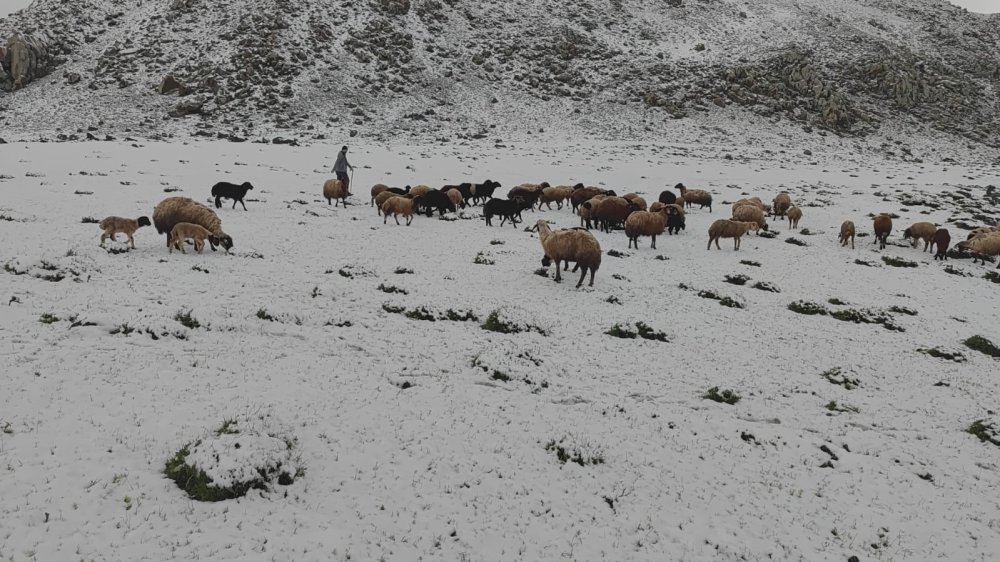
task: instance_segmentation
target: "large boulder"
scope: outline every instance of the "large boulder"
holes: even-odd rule
[[[48,73],[48,66],[53,61],[46,42],[42,38],[16,33],[7,39],[6,45],[2,50],[3,56],[0,60],[0,89],[11,91],[27,86],[31,82],[43,76]]]
[[[163,78],[159,87],[158,92],[163,95],[176,94],[180,96],[186,96],[189,92],[189,88],[179,81],[172,75],[168,75]]]

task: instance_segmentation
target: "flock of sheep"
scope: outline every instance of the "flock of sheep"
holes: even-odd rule
[[[380,183],[372,187],[370,205],[376,207],[385,225],[391,215],[398,226],[400,216],[408,227],[415,216],[424,213],[430,218],[436,209],[440,215],[480,203],[487,226],[496,217],[516,227],[526,210],[570,206],[580,219],[580,227],[553,231],[543,219],[535,224],[544,253],[543,264],[556,263],[556,281],[562,280],[560,273],[571,262],[582,271],[577,287],[581,286],[589,270],[591,287],[601,262],[602,249],[589,229],[596,228],[609,233],[616,229],[623,229],[631,247],[638,249],[638,238],[645,236],[651,237],[651,248],[656,249],[656,237],[665,233],[675,235],[686,229],[686,212],[695,205],[712,210],[713,196],[705,190],[688,189],[680,183],[675,186],[677,193],[666,189],[650,206],[637,192],[619,196],[613,191],[581,184],[552,186],[546,182],[519,185],[508,191],[506,200],[493,195],[502,184],[489,180],[482,183],[462,183],[437,189],[424,185],[396,189]],[[152,223],[160,234],[167,234],[167,248],[182,250],[189,239],[200,254],[207,240],[213,250],[220,245],[228,252],[233,246],[232,238],[223,231],[218,215],[208,207],[187,197],[169,197],[154,208]],[[732,218],[713,221],[709,228],[708,250],[722,238],[733,238],[735,251],[740,248],[741,238],[748,233],[768,230],[767,217],[788,219],[789,228],[796,229],[804,214],[787,192],[780,192],[768,206],[758,197],[740,199],[732,204]],[[946,259],[951,239],[948,230],[927,222],[918,222],[904,230],[903,236],[915,247],[923,239],[925,252],[936,247],[935,259]],[[979,259],[1000,255],[1000,227],[981,227],[956,246]],[[123,232],[134,249],[134,231],[151,223],[146,216],[135,219],[109,217],[100,222],[102,247],[107,239]],[[238,202],[246,209],[244,198],[253,187],[249,182],[239,185],[220,181],[211,190],[217,208],[221,208],[221,198],[232,199],[234,210]],[[343,205],[351,194],[340,180],[332,179],[324,183],[322,193],[328,204]],[[872,219],[876,242],[884,249],[893,225],[891,215],[881,214]],[[853,250],[856,231],[853,221],[845,221],[841,226],[839,241],[844,247],[849,241]]]

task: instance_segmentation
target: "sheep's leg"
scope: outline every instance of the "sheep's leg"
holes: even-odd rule
[[[582,284],[586,276],[587,270],[587,268],[582,268],[581,274],[577,284],[576,283],[576,288],[579,288]]]
[[[388,217],[388,213],[385,213],[384,216],[384,224],[388,223],[387,222]]]
[[[206,241],[202,240],[195,239],[195,249],[198,254],[202,254],[204,248],[205,242]]]
[[[588,269],[590,269],[590,279],[589,286],[593,287],[595,272],[596,274],[596,268],[592,266]]]
[[[656,240],[656,235],[653,235],[652,238],[651,247],[652,249],[656,249],[656,244],[655,246]],[[638,246],[636,241],[636,249],[638,249]]]
[[[134,239],[132,234],[128,234],[128,240],[131,245],[131,248],[133,249],[137,248],[135,246]]]
[[[398,214],[394,213],[394,219],[397,225],[399,225],[400,224],[398,220]]]
[[[100,241],[100,246],[103,247],[105,246],[105,242],[107,237],[107,233],[106,232],[102,232],[101,238]]]
[[[411,223],[413,219],[413,215],[412,214],[407,217],[406,226],[410,226]]]
[[[711,236],[710,236],[707,247],[708,248],[706,249],[710,251],[712,242],[713,240]]]
[[[555,281],[557,282],[561,282],[561,274],[562,264],[561,260],[556,259],[558,260],[555,260],[556,270],[556,274]]]
[[[241,198],[240,203],[243,207],[246,212],[247,209],[245,205],[245,203]],[[234,208],[235,210],[235,206],[234,204]]]
[[[218,196],[218,194],[215,198],[215,204],[216,208],[221,208],[222,204],[221,203],[221,196]]]

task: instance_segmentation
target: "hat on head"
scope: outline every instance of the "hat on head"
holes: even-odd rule
[[[347,151],[348,147],[347,146],[343,146],[341,150],[342,151]]]

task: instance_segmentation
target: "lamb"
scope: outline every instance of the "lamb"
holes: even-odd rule
[[[400,224],[398,218],[399,215],[406,217],[406,227],[412,223],[413,216],[416,210],[416,203],[415,199],[403,196],[395,196],[390,198],[383,203],[381,208],[384,219],[383,223],[386,224],[389,215],[392,214],[397,225]]]
[[[778,217],[783,217],[787,211],[792,205],[790,195],[786,192],[781,192],[773,199],[773,216]]]
[[[184,247],[185,241],[189,239],[193,240],[195,249],[200,255],[203,251],[205,240],[211,236],[211,232],[200,225],[182,222],[175,225],[171,230],[168,245],[171,254],[175,248],[186,254]]]
[[[379,183],[381,184],[376,184],[372,187],[371,192],[371,206],[375,206],[375,200],[378,195],[388,190],[389,186]]]
[[[911,247],[916,248],[921,238],[925,242],[924,251],[928,251],[937,229],[935,224],[928,222],[918,222],[905,229],[903,235],[904,239],[912,239]]]
[[[539,209],[541,209],[541,205],[545,204],[550,211],[552,202],[557,203],[557,209],[561,210],[564,201],[570,199],[574,191],[572,187],[562,186],[556,187],[547,187],[543,189],[538,201]]]
[[[855,238],[855,224],[851,221],[844,221],[841,226],[839,240],[842,246],[846,246],[849,238],[850,240],[852,249],[855,248],[854,242]]]
[[[951,239],[949,231],[943,228],[940,228],[936,230],[931,243],[932,248],[936,245],[937,249],[934,257],[935,261],[939,259],[943,261],[947,259],[947,253]]]
[[[686,206],[692,206],[695,204],[699,204],[701,208],[708,207],[710,212],[712,212],[712,198],[711,194],[704,190],[689,190],[681,183],[679,183],[674,187],[679,190]]]
[[[629,240],[628,248],[633,247],[633,243],[638,251],[638,238],[641,236],[651,236],[651,249],[656,249],[655,242],[657,236],[662,234],[667,224],[668,216],[668,208],[666,207],[656,213],[638,210],[630,214],[626,220],[624,227],[625,233]]]
[[[471,196],[474,204],[484,203],[485,201],[493,198],[493,194],[497,188],[501,187],[501,183],[487,179],[486,181],[480,184],[473,184],[471,187]]]
[[[785,212],[789,222],[790,228],[797,229],[799,220],[802,218],[802,213],[801,209],[794,205]]]
[[[875,235],[875,241],[880,244],[880,249],[884,249],[886,245],[886,241],[892,229],[892,222],[891,218],[888,214],[882,213],[874,218],[873,224]]]
[[[502,228],[504,222],[509,220],[516,229],[517,219],[521,217],[521,211],[533,207],[533,202],[520,198],[515,198],[510,200],[493,198],[486,202],[483,212],[487,225],[492,227],[492,216],[501,216],[501,221],[500,225]]]
[[[547,267],[554,260],[556,265],[556,281],[561,282],[561,271],[560,262],[574,262],[581,270],[581,275],[576,288],[581,286],[588,270],[590,271],[590,281],[589,286],[593,286],[595,274],[601,263],[602,253],[600,245],[594,236],[586,230],[576,229],[565,229],[552,232],[545,220],[540,220],[535,224],[544,253],[542,264]]]
[[[456,208],[465,208],[466,204],[465,200],[460,190],[456,188],[452,188],[445,190],[445,194],[451,202]]]
[[[635,193],[628,193],[622,196],[622,197],[632,203],[636,210],[647,211],[647,204],[644,198]]]
[[[722,250],[718,241],[721,238],[734,238],[734,250],[738,250],[740,246],[742,236],[752,229],[758,226],[756,222],[746,222],[723,219],[719,219],[712,223],[709,229],[709,240],[707,249],[710,250],[712,242],[714,241],[718,249]]]
[[[587,201],[583,204],[584,208],[590,208],[591,219],[598,221],[601,230],[609,233],[620,224],[624,225],[624,222],[631,213],[637,209],[626,199],[619,197],[608,197],[598,202]]]
[[[337,200],[336,206],[342,202],[346,208],[346,198],[352,194],[349,194],[345,185],[338,179],[330,179],[325,182],[323,186],[323,196],[328,202],[328,206],[332,200]]]
[[[233,246],[233,239],[221,229],[221,221],[214,211],[204,205],[186,197],[170,197],[161,201],[154,209],[152,220],[159,234],[166,234],[169,247],[170,233],[176,224],[184,222],[200,225],[212,233],[208,240],[214,252],[219,244],[228,252]]]
[[[1000,255],[1000,234],[992,234],[969,240],[959,242],[956,247],[961,250],[970,252],[974,257],[974,263],[980,259],[985,266],[986,261],[985,256],[995,256]],[[998,269],[1000,269],[1000,260],[998,260]]]
[[[248,190],[254,189],[251,183],[245,182],[240,185],[227,182],[219,182],[212,187],[211,194],[215,199],[215,208],[222,208],[221,198],[234,199],[233,210],[235,206],[238,202],[243,206],[244,210],[248,210],[245,205],[244,198]]]
[[[757,207],[752,205],[742,205],[734,210],[732,217],[732,221],[747,222],[754,222],[758,228],[768,231],[768,226],[766,222],[764,211]]]
[[[439,216],[443,216],[445,212],[456,212],[456,207],[449,197],[441,191],[436,189],[432,189],[421,195],[414,197],[418,211],[422,208],[426,210],[428,217],[432,216],[434,208],[438,210]]]
[[[115,242],[117,233],[125,233],[132,248],[135,249],[133,234],[141,227],[151,225],[149,218],[143,215],[137,219],[131,219],[114,216],[110,216],[100,221],[99,226],[103,231],[101,237],[100,246],[104,247],[106,239],[110,237]]]

